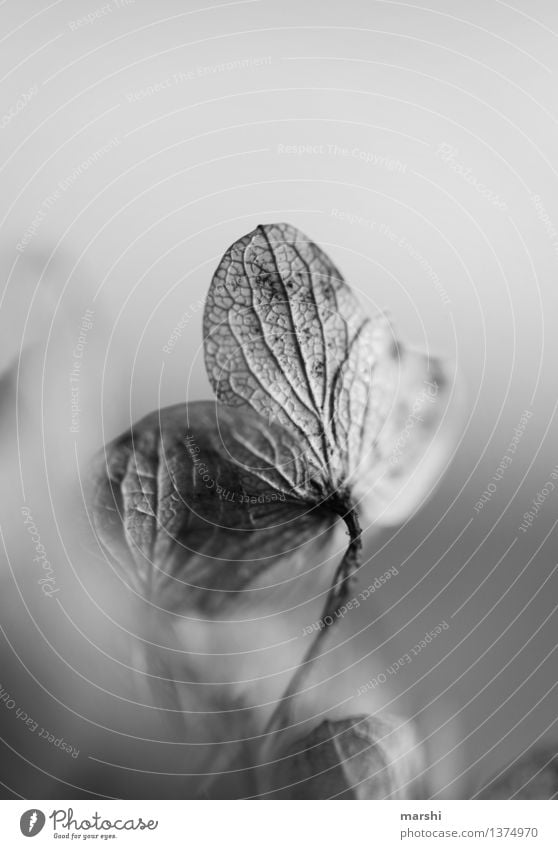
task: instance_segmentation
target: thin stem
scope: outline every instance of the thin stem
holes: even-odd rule
[[[339,495],[329,501],[335,512],[345,521],[349,532],[350,542],[341,562],[337,569],[322,612],[323,627],[310,646],[274,711],[264,731],[265,738],[254,761],[254,767],[265,767],[282,734],[291,724],[293,704],[297,695],[302,689],[316,662],[322,654],[333,623],[337,620],[339,609],[348,597],[351,578],[360,566],[360,553],[362,548],[361,531],[357,513],[347,497]],[[219,771],[232,764],[235,758],[228,749],[222,752],[212,764],[213,775],[208,776],[201,782],[200,797],[208,796],[209,791],[219,776]],[[260,786],[266,782],[259,781]]]
[[[260,762],[264,766],[270,753],[275,746],[280,735],[291,723],[294,700],[311,674],[314,664],[322,654],[333,623],[337,620],[339,610],[348,597],[351,578],[360,566],[360,553],[362,548],[361,529],[356,511],[345,498],[341,497],[330,501],[335,510],[344,520],[349,531],[350,543],[337,570],[325,603],[321,619],[323,626],[308,649],[282,697],[275,709],[266,727],[266,739],[261,749]]]

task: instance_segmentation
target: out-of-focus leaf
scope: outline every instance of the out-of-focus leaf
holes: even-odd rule
[[[369,406],[359,465],[348,484],[360,511],[366,519],[389,525],[402,521],[421,504],[430,489],[434,487],[455,444],[462,412],[462,394],[449,367],[441,360],[408,350],[398,343],[397,356],[382,356],[373,372],[371,391],[373,401]]]
[[[277,765],[274,778],[277,796],[294,799],[397,799],[416,798],[422,766],[422,754],[412,726],[395,716],[383,714],[376,716],[356,716],[334,721],[326,720],[305,737],[295,741]]]
[[[543,800],[558,799],[558,744],[553,746],[542,746],[533,750],[493,778],[475,798],[486,799],[534,799]]]
[[[320,505],[323,489],[317,469],[313,467],[290,434],[277,424],[268,424],[255,413],[205,401],[166,408],[145,417],[129,431],[106,446],[96,459],[89,510],[98,539],[109,557],[123,569],[130,584],[140,595],[170,609],[217,610],[232,594],[245,588],[255,577],[311,540],[318,550],[326,549],[334,519]]]

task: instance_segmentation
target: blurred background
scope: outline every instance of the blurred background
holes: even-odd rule
[[[21,2],[0,5],[0,228],[1,503],[0,778],[5,797],[181,796],[184,779],[166,773],[188,771],[184,750],[164,742],[157,714],[137,696],[126,642],[134,631],[135,603],[84,542],[89,531],[71,518],[92,452],[157,406],[212,397],[201,352],[203,300],[215,267],[227,245],[262,222],[289,221],[325,248],[370,312],[386,308],[403,343],[455,363],[465,398],[459,441],[431,496],[399,526],[367,529],[362,588],[395,565],[398,573],[338,625],[339,640],[350,644],[351,662],[341,651],[327,688],[337,702],[362,687],[381,672],[390,684],[373,688],[383,707],[416,719],[440,795],[462,798],[507,763],[540,742],[558,741],[556,640],[558,467],[557,440],[558,105],[556,99],[558,11],[550,0],[528,2],[346,2],[342,4],[262,0],[215,3],[134,0]],[[442,621],[450,626],[394,673],[386,671]]]

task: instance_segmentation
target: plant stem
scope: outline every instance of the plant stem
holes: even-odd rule
[[[297,695],[310,675],[314,664],[322,654],[333,623],[336,621],[339,609],[348,597],[351,578],[360,566],[360,553],[362,548],[361,531],[357,513],[347,497],[338,495],[330,500],[331,507],[346,523],[350,538],[350,543],[337,569],[322,612],[323,627],[310,646],[274,711],[264,731],[264,741],[254,759],[254,768],[264,768],[272,755],[283,732],[288,729],[291,722],[293,705]],[[206,796],[218,777],[220,769],[230,766],[234,759],[234,754],[229,751],[221,754],[212,765],[213,774],[206,777],[200,788],[200,797]],[[266,782],[259,779],[258,783],[262,786]]]
[[[349,531],[350,543],[336,572],[323,609],[321,620],[323,626],[304,656],[281,699],[274,710],[265,730],[266,738],[261,750],[260,764],[264,766],[270,753],[275,746],[282,732],[290,726],[294,700],[311,674],[314,664],[322,654],[333,623],[337,620],[339,610],[348,597],[351,578],[360,566],[360,553],[362,548],[361,529],[356,510],[344,496],[330,500],[335,512],[343,518]]]

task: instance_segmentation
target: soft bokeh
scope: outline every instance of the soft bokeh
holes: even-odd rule
[[[136,602],[101,560],[86,530],[72,519],[80,500],[79,479],[93,450],[157,406],[211,396],[201,352],[203,299],[215,266],[227,245],[260,222],[289,220],[326,249],[370,311],[388,309],[402,341],[455,363],[465,395],[460,439],[435,492],[402,526],[368,529],[360,590],[395,565],[398,572],[337,626],[342,649],[329,655],[315,678],[332,705],[350,696],[361,714],[357,691],[382,673],[387,681],[367,688],[376,705],[416,719],[429,754],[431,785],[442,795],[460,797],[540,740],[557,740],[556,643],[557,383],[558,154],[554,78],[557,66],[558,11],[550,0],[516,4],[432,0],[429,4],[348,0],[342,4],[261,0],[211,4],[175,1],[21,2],[0,7],[0,165],[2,193],[0,364],[5,373],[1,387],[2,667],[0,685],[15,703],[0,702],[2,782],[5,796],[182,795],[183,779],[158,773],[188,772],[182,748],[165,744],[158,712],[142,706],[129,665],[129,632],[138,632]],[[407,661],[388,671],[443,621],[450,625]],[[27,506],[46,553],[41,561],[24,519]],[[47,731],[46,739],[15,715],[18,708]],[[79,750],[77,757],[48,741],[48,732]],[[39,584],[45,556],[52,566],[51,583]]]

